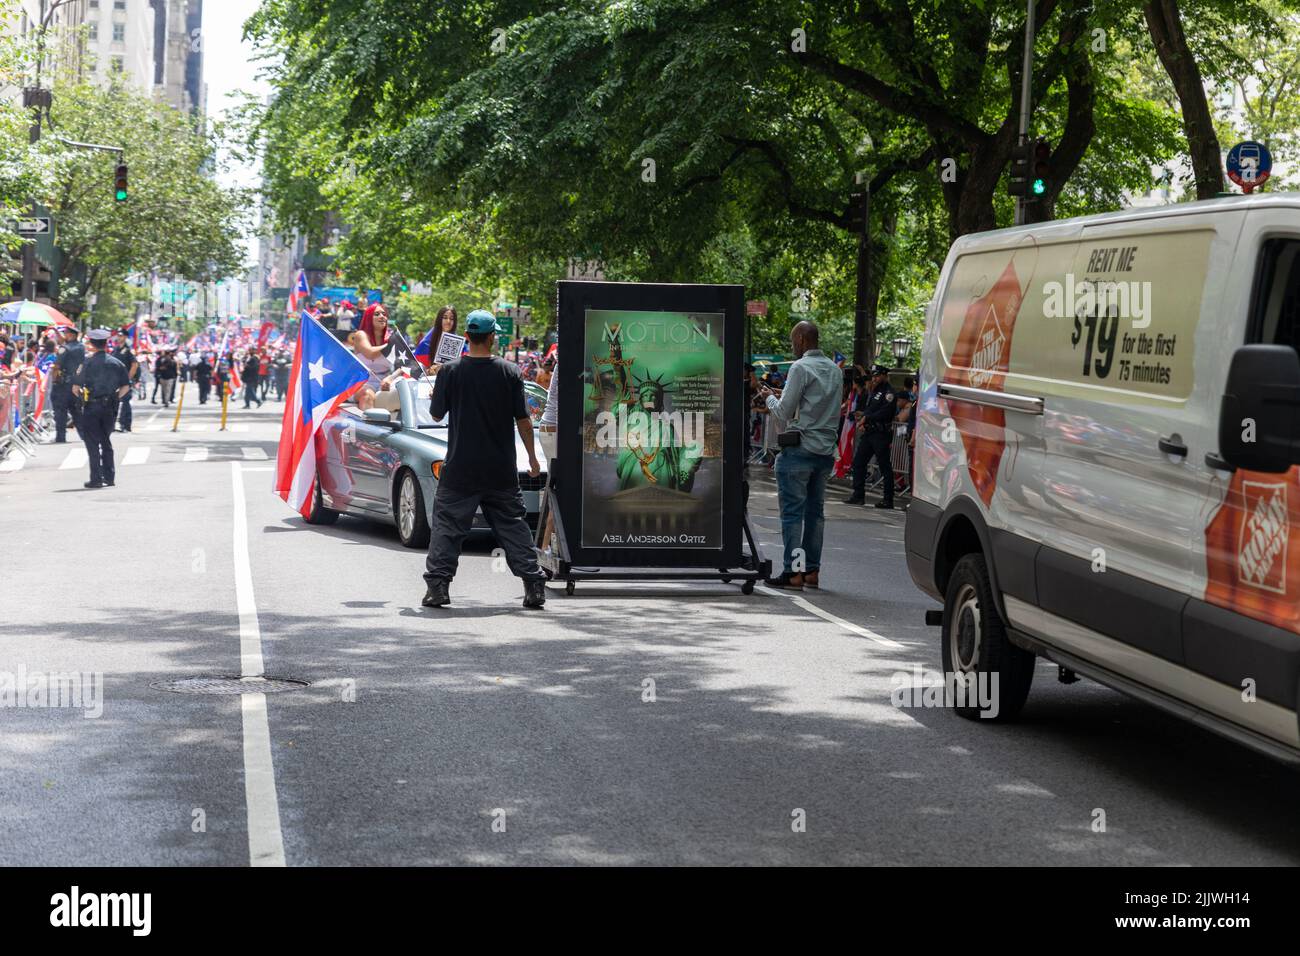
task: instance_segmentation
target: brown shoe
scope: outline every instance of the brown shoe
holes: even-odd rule
[[[809,589],[819,589],[819,571],[807,572],[803,575],[803,586]]]

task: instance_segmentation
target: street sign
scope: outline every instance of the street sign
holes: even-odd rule
[[[1227,155],[1226,165],[1228,178],[1242,189],[1244,193],[1249,194],[1264,183],[1271,175],[1272,160],[1270,152],[1264,144],[1254,141],[1244,141],[1234,145]]]
[[[604,275],[599,262],[593,261],[583,261],[575,258],[569,260],[565,277],[571,280],[588,281],[603,281]]]
[[[16,232],[21,236],[37,236],[50,234],[52,230],[51,217],[35,217],[33,218],[20,219],[16,221]]]
[[[766,300],[748,300],[746,304],[746,314],[750,316],[766,316],[768,312],[768,304]]]

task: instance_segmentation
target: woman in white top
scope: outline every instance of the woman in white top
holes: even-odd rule
[[[391,332],[385,307],[381,304],[374,304],[366,308],[358,330],[349,335],[348,342],[361,362],[370,371],[366,385],[357,394],[357,407],[363,411],[373,406],[376,392],[389,389],[390,385],[385,379],[392,370],[392,364],[386,353]]]

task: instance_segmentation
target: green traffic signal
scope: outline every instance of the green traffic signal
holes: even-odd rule
[[[1032,181],[1031,190],[1034,195],[1040,196],[1046,193],[1046,183],[1044,179],[1040,178],[1037,178]]]
[[[128,198],[128,167],[124,164],[119,164],[115,171],[115,200],[118,202],[125,202]]]

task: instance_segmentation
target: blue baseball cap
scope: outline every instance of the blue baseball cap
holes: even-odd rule
[[[467,317],[465,327],[467,332],[478,334],[495,332],[497,328],[496,321],[492,313],[482,309],[471,311]]]

